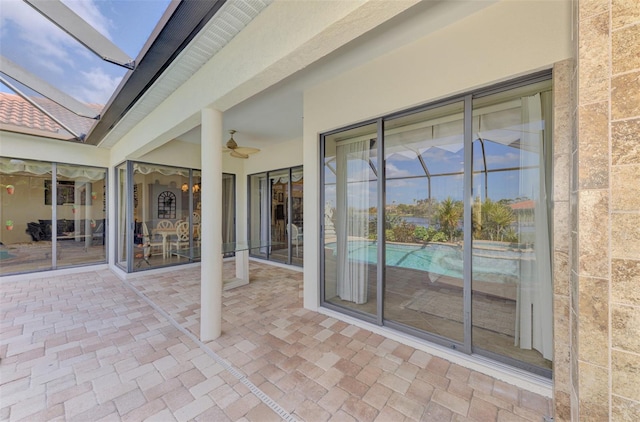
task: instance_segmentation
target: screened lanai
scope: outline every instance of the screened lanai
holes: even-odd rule
[[[150,2],[64,2],[57,0],[4,1],[0,15],[3,27],[0,61],[0,92],[16,94],[24,101],[11,117],[0,121],[0,128],[8,131],[33,134],[33,120],[24,116],[35,114],[39,120],[47,122],[47,130],[37,134],[55,139],[98,145],[131,108],[152,86],[169,65],[225,3],[224,1],[192,2],[161,0]],[[225,36],[218,39],[221,47],[265,5],[245,6],[235,28],[227,28]],[[175,80],[185,80],[191,75],[183,75]]]

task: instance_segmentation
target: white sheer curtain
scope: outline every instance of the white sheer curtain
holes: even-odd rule
[[[520,284],[518,292],[515,338],[515,345],[525,349],[537,349],[545,359],[553,360],[552,305],[552,285],[546,189],[544,148],[549,146],[550,138],[549,112],[551,105],[550,92],[522,98],[522,129],[520,141],[521,168],[520,173],[520,193],[524,196],[530,196],[534,202],[533,217],[534,242],[532,253],[524,252],[520,262]],[[526,169],[530,167],[537,168],[537,171]],[[518,223],[522,230],[522,224]]]
[[[233,242],[235,238],[234,212],[235,204],[234,180],[233,176],[223,175],[222,204],[222,225],[223,229],[222,233],[223,239],[222,238],[223,243]]]
[[[269,186],[265,177],[259,179],[260,205],[260,245],[267,245],[270,241],[270,235],[269,233],[270,229],[269,214],[270,200],[271,196],[269,190]],[[267,252],[267,246],[262,246],[259,253],[266,254]]]
[[[369,177],[370,139],[359,141],[348,141],[337,146],[336,158],[337,162],[336,232],[337,250],[337,284],[338,294],[341,299],[359,304],[367,303],[367,293],[369,270],[367,260],[367,249],[362,247],[358,248],[349,248],[349,242],[355,240],[368,239]]]

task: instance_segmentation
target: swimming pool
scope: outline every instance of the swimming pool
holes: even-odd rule
[[[462,247],[453,245],[439,244],[409,244],[387,243],[385,253],[386,266],[390,266],[413,269],[462,279],[463,264]],[[520,262],[524,255],[520,251],[488,249],[479,247],[473,247],[473,272],[475,280],[488,279],[495,282],[506,282],[519,277],[520,269]],[[377,241],[351,240],[348,244],[348,254],[350,259],[361,260],[371,263],[377,263]],[[326,243],[325,248],[331,250],[336,255],[336,242]]]
[[[4,250],[0,250],[0,260],[13,258],[16,256],[9,253],[9,252]]]

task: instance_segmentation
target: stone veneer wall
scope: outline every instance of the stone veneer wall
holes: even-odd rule
[[[553,152],[553,273],[554,294],[554,353],[553,376],[555,420],[570,420],[571,410],[570,347],[570,275],[569,256],[571,236],[570,191],[572,146],[574,137],[574,122],[575,108],[572,82],[575,72],[575,60],[571,59],[555,64],[553,68],[553,93],[554,115]]]
[[[571,266],[570,293],[570,356],[571,420],[640,420],[640,0],[583,0],[578,3],[577,28],[577,134],[572,154],[572,177],[570,199],[572,227],[570,257]],[[558,419],[567,418],[564,404],[556,398],[556,412]]]

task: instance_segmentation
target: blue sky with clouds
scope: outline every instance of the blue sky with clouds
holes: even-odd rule
[[[75,98],[86,103],[105,104],[109,99],[125,74],[126,69],[104,61],[88,50],[21,0],[2,0],[0,7],[0,52],[4,56]],[[169,0],[63,0],[65,4],[109,39],[132,58],[135,59],[146,41],[169,4]],[[7,92],[11,91],[0,84],[0,90]]]

